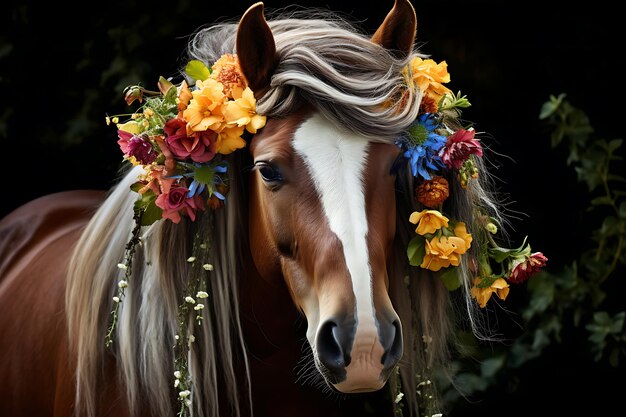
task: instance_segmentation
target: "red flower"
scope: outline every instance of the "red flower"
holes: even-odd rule
[[[548,259],[540,252],[536,252],[524,259],[520,260],[514,260],[511,273],[508,279],[509,282],[516,284],[524,282],[537,273],[545,266]]]
[[[122,130],[118,130],[118,135],[119,139],[117,142],[120,147],[121,151],[126,155],[128,154],[128,143],[132,138],[134,135],[131,133]]]
[[[176,224],[180,222],[180,212],[190,217],[192,221],[195,221],[195,212],[199,209],[204,210],[204,206],[202,200],[198,196],[190,197],[186,197],[189,190],[185,187],[171,187],[168,192],[164,192],[157,197],[155,204],[163,210],[162,217],[165,219],[169,219]]]
[[[131,157],[135,157],[138,162],[145,165],[150,164],[156,160],[158,153],[154,149],[152,144],[146,139],[140,136],[133,136],[127,143],[127,155]]]
[[[439,155],[446,166],[450,168],[460,169],[464,162],[473,154],[481,157],[483,153],[481,144],[478,140],[474,138],[476,132],[472,129],[468,130],[460,129],[447,137],[447,140]]]
[[[187,131],[187,123],[184,119],[175,118],[169,120],[164,127],[164,131],[166,135],[166,142],[170,150],[175,157],[183,160],[189,158],[196,162],[207,162],[213,159],[216,153],[216,149],[217,133],[210,130],[198,132],[194,132],[192,136],[188,136]]]

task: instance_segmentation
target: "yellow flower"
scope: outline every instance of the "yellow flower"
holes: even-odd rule
[[[471,247],[471,243],[473,239],[471,234],[467,233],[466,226],[464,222],[458,222],[455,227],[454,230],[454,235],[464,240],[466,245],[466,249],[469,249]]]
[[[480,282],[480,278],[476,278],[474,281],[474,286],[472,287],[470,292],[472,297],[477,300],[481,308],[484,308],[494,292],[501,300],[505,300],[509,293],[510,288],[508,283],[502,278],[497,279],[488,287],[480,288],[476,285]]]
[[[197,89],[191,93],[193,97],[189,103],[188,107],[183,111],[183,117],[188,123],[190,129],[195,132],[208,130],[219,131],[223,128],[224,121],[223,110],[224,104],[227,99],[223,92],[223,85],[215,80],[210,78],[204,81],[197,81],[196,84]]]
[[[136,135],[140,134],[143,130],[140,124],[134,121],[128,121],[128,122],[121,124],[117,124],[118,131],[119,130],[120,130]]]
[[[460,262],[460,255],[464,254],[467,249],[465,241],[461,238],[455,236],[451,237],[438,237],[434,236],[430,241],[426,241],[426,252],[421,267],[433,271],[438,271],[443,267],[454,266],[458,266]]]
[[[450,82],[450,76],[447,70],[447,65],[446,60],[438,63],[431,59],[423,59],[419,57],[414,57],[409,64],[411,77],[408,82],[414,85],[427,96],[433,99],[437,102],[447,93],[452,94],[451,90],[441,84]],[[408,78],[408,71],[404,69],[403,74]]]
[[[416,233],[423,235],[433,233],[443,226],[447,227],[448,225],[449,219],[441,214],[439,211],[433,210],[424,210],[420,212],[413,212],[410,216],[409,221],[414,224],[417,224]]]
[[[252,91],[249,87],[246,87],[241,96],[241,98],[226,103],[224,114],[227,123],[231,124],[235,124],[240,127],[244,125],[247,131],[253,134],[257,133],[257,130],[265,126],[266,121],[266,117],[256,114],[256,100]]]
[[[245,147],[246,143],[244,139],[240,136],[243,134],[243,127],[235,126],[226,126],[222,131],[218,133],[217,146],[217,152],[221,154],[229,154],[238,149]]]

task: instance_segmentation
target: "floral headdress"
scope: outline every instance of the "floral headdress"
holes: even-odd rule
[[[473,127],[460,128],[458,120],[461,110],[470,106],[468,99],[459,92],[455,94],[443,84],[450,82],[446,61],[437,63],[433,60],[414,57],[402,71],[408,87],[419,91],[422,95],[418,118],[397,141],[409,163],[412,174],[416,179],[415,198],[423,210],[413,212],[407,220],[416,225],[416,234],[409,243],[407,254],[411,265],[438,273],[448,289],[452,291],[461,285],[458,271],[463,257],[468,253],[475,238],[479,239],[481,251],[469,262],[470,271],[475,277],[471,291],[472,296],[483,309],[493,294],[504,300],[509,292],[509,284],[520,284],[544,267],[548,259],[540,252],[531,253],[530,245],[525,242],[518,248],[505,248],[497,244],[493,237],[500,228],[497,219],[490,217],[478,207],[474,207],[475,236],[469,233],[466,224],[447,215],[443,209],[450,195],[449,179],[458,180],[462,189],[466,189],[471,181],[476,180],[480,174],[478,159],[483,157],[482,146]],[[494,272],[494,265],[499,265],[499,270]]]
[[[130,119],[120,124],[119,115],[106,120],[117,125],[119,138],[118,143],[126,159],[134,165],[143,165],[144,171],[132,189],[142,195],[135,206],[141,213],[141,225],[149,225],[162,218],[178,223],[183,215],[195,220],[197,210],[221,207],[228,191],[228,165],[221,157],[245,146],[244,131],[254,134],[265,125],[266,117],[256,114],[256,100],[242,73],[236,55],[225,54],[210,68],[200,61],[192,59],[186,67],[186,74],[196,82],[192,90],[184,80],[177,86],[161,76],[158,84],[159,91],[150,91],[138,86],[130,86],[125,91],[125,99],[128,105],[138,100],[142,105],[138,110],[130,115]]]

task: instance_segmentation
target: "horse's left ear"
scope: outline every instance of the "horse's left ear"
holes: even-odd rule
[[[398,58],[403,58],[407,56],[412,52],[415,39],[416,30],[417,26],[415,10],[409,0],[395,0],[394,6],[388,14],[383,22],[372,37],[372,42],[379,44],[388,50]]]
[[[241,19],[238,28],[236,42],[236,46],[237,54],[242,71],[247,80],[250,87],[258,99],[266,91],[270,84],[271,77],[277,64],[276,48],[274,38],[270,28],[265,19],[263,11],[264,7],[263,2],[258,2],[251,6],[246,12]]]

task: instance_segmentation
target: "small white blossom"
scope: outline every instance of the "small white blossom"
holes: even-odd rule
[[[208,293],[203,291],[199,291],[196,295],[196,297],[201,299],[206,298],[208,297]]]
[[[212,264],[208,264],[208,263],[202,266],[205,270],[209,271],[213,271],[214,268]]]
[[[204,308],[204,304],[198,303],[200,304],[197,304],[194,308],[194,310],[198,311],[203,309]]]
[[[192,403],[192,401],[188,399],[187,398],[184,402],[187,407],[191,407]]]
[[[435,414],[434,414],[430,417],[441,417],[444,415],[441,413],[437,413]]]
[[[402,399],[404,395],[401,391],[400,393],[398,393],[395,399],[395,403],[398,404]]]
[[[117,296],[115,296],[112,298],[115,303],[119,303],[120,302],[120,298]]]
[[[186,298],[185,296],[185,301],[188,303],[194,304],[195,302],[195,301],[191,296],[187,296]]]
[[[174,374],[175,378],[180,379],[182,375],[180,371],[175,371]]]
[[[192,263],[195,262],[196,258],[195,256],[192,256],[188,258],[187,261],[188,262]]]
[[[127,270],[127,265],[126,265],[122,263],[118,263],[117,265],[117,269],[118,268],[122,270]]]
[[[194,335],[190,335],[188,339],[190,343],[193,343],[195,341],[195,337]]]
[[[188,397],[191,393],[189,390],[179,391],[179,396],[180,398],[184,398]]]
[[[174,386],[175,388],[179,386],[180,382],[179,378],[178,380],[177,378],[174,382]]]
[[[205,243],[201,243],[200,246],[201,249],[205,249],[207,248],[207,244]]]
[[[174,336],[175,340],[179,340],[179,335],[176,335]]]
[[[118,287],[124,289],[122,288],[127,288],[128,286],[128,282],[124,280],[120,280],[118,283]]]

